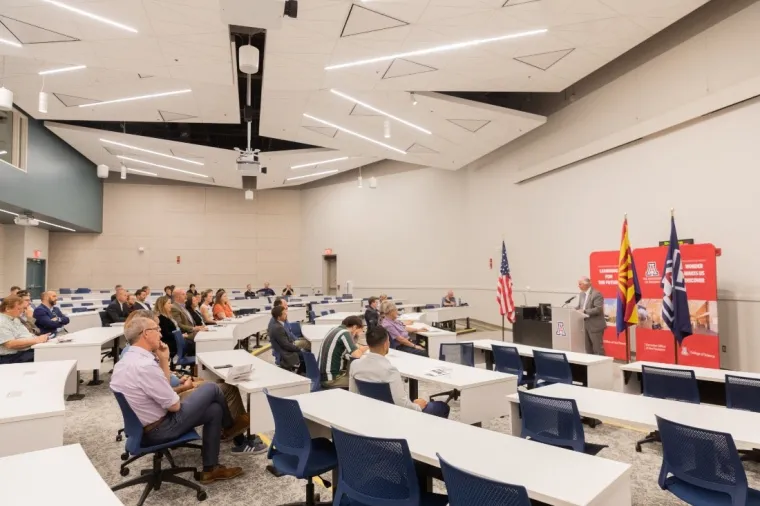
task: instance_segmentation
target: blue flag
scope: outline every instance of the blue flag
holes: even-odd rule
[[[692,329],[684,275],[682,265],[682,261],[674,218],[671,216],[671,230],[669,247],[665,261],[664,275],[661,282],[663,293],[662,318],[671,330],[678,344],[682,343],[683,339],[692,334]]]

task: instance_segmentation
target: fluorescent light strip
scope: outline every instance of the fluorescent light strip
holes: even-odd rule
[[[322,165],[339,161],[347,160],[350,157],[341,157],[322,161],[303,164],[292,166],[291,165],[290,169],[296,169],[314,166]]]
[[[298,176],[285,179],[287,180],[285,181],[290,181],[313,177],[330,174],[336,173],[339,171],[337,170],[329,170],[331,171],[327,171],[315,173],[307,175]]]
[[[332,70],[381,62],[388,61],[398,58],[404,58],[461,49],[500,41],[513,39],[546,33],[547,29],[535,30],[488,38],[468,41],[456,43],[419,50],[393,54],[391,55],[333,65],[325,67],[324,70]]]
[[[203,166],[204,163],[175,156],[153,151],[147,149],[134,146],[106,139],[100,138],[100,142],[111,144],[130,149],[147,153],[154,155],[168,158],[177,160],[196,165]]]
[[[130,168],[126,168],[127,171],[130,172],[144,175],[155,176],[159,176],[155,173],[150,172],[137,169]]]
[[[42,220],[35,218],[39,223],[41,223],[62,229],[73,232],[77,232],[75,230],[70,228],[55,224]],[[0,213],[1,212],[12,215],[17,217],[21,216],[17,213],[16,213],[2,209],[0,209]]]
[[[117,158],[124,160],[130,161],[156,167],[187,174],[204,178],[208,178],[209,176],[179,169],[154,163],[132,158],[120,155],[117,155]]]
[[[353,102],[363,107],[383,115],[387,117],[426,134],[430,135],[433,133],[412,123],[395,116],[352,97],[337,90],[331,88],[330,92],[352,102]]]
[[[112,100],[80,105],[77,107],[91,107],[110,104],[127,102],[146,99],[156,98],[175,95],[193,92],[191,89],[184,89],[175,91],[158,93],[154,94],[138,96]]]
[[[7,154],[7,150],[4,150],[0,151],[0,156],[3,155]]]
[[[58,7],[106,24],[134,33],[138,33],[137,29],[131,27],[103,17],[54,0],[42,0],[48,3]]]
[[[61,68],[41,71],[37,75],[47,75],[61,73],[85,69],[87,68],[86,65],[79,65],[75,66]]]
[[[0,38],[0,44],[4,44],[19,48],[20,48],[24,47],[20,43],[6,39]]]
[[[404,155],[408,154],[402,150],[381,142],[365,136],[356,132],[347,129],[321,119],[317,118],[306,113],[302,113],[304,117],[308,118],[346,133],[386,148]]]

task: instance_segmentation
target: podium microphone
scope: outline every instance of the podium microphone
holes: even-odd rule
[[[564,304],[560,307],[564,307],[571,302],[576,298],[576,296],[572,296],[564,302]]]

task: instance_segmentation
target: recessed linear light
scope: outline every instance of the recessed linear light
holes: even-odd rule
[[[7,150],[3,150],[1,151],[0,152],[0,156],[7,154]]]
[[[102,142],[111,144],[134,150],[143,152],[158,156],[164,157],[177,160],[196,165],[203,166],[204,163],[179,157],[158,152],[114,141],[106,139],[100,138],[99,140]]]
[[[291,165],[290,169],[296,169],[326,164],[341,161],[346,160],[350,157],[345,156],[347,157],[343,157],[326,160],[321,161],[317,162],[308,163],[292,166]]]
[[[38,72],[38,75],[47,75],[61,73],[85,69],[87,68],[86,65],[76,65],[78,66],[73,66],[47,70]]]
[[[77,107],[91,107],[110,104],[127,102],[146,99],[156,98],[175,95],[193,92],[191,89],[184,89],[175,91],[158,93],[154,94],[138,96],[92,103],[88,104],[82,104]]]
[[[134,33],[138,33],[137,29],[131,27],[103,17],[54,0],[42,0],[48,3],[64,9],[100,22]]]
[[[404,58],[461,49],[490,43],[518,38],[546,33],[548,29],[538,29],[529,31],[521,32],[500,36],[482,39],[478,39],[418,50],[400,53],[368,59],[327,66],[323,69],[331,70],[363,65],[392,60],[398,58]]]
[[[34,218],[40,223],[41,223],[73,232],[76,232],[76,230],[66,227],[48,222]],[[18,217],[21,216],[17,213],[16,213],[2,209],[0,209],[0,213],[1,212]]]
[[[339,171],[337,170],[331,170],[329,171],[325,171],[311,174],[287,178],[286,181],[290,181],[313,177],[330,174],[336,173]]]
[[[6,39],[0,38],[0,44],[4,44],[19,48],[20,48],[24,47],[20,43]]]
[[[308,118],[346,133],[386,148],[404,155],[408,154],[402,150],[381,142],[365,136],[356,132],[349,130],[345,128],[307,114],[308,113],[303,113],[304,117]]]
[[[127,166],[126,170],[129,172],[145,175],[154,176],[159,176],[155,173],[150,172],[137,169],[129,168]]]
[[[352,97],[337,90],[331,88],[330,92],[352,102],[353,102],[367,109],[371,110],[419,131],[426,134],[431,135],[431,132],[421,127],[393,115]]]
[[[143,164],[150,166],[156,167],[187,174],[204,178],[208,178],[209,176],[179,169],[150,162],[142,160],[132,158],[120,155],[117,155],[117,158],[124,160],[130,161]]]

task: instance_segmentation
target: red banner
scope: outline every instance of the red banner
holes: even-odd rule
[[[618,289],[618,271],[619,251],[601,251],[590,254],[590,277],[593,287],[601,292],[604,298],[604,314],[608,324],[603,336],[603,346],[605,355],[621,360],[629,361],[629,345],[625,332],[617,336],[616,327],[617,295]]]

